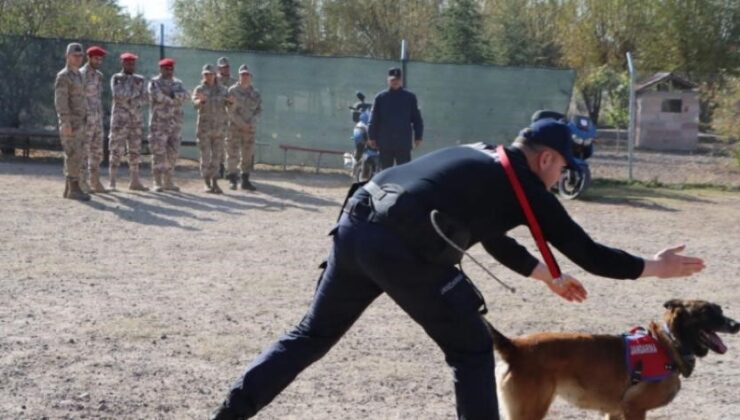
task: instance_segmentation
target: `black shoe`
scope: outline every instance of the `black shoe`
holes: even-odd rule
[[[240,417],[233,413],[229,408],[224,405],[222,405],[211,415],[210,420],[240,420],[246,417]]]
[[[232,190],[236,190],[238,186],[238,175],[234,173],[230,174],[228,174],[227,177],[230,183],[230,189]]]
[[[250,177],[249,173],[246,173],[241,175],[241,187],[243,190],[256,191],[256,187],[249,181],[249,177]]]

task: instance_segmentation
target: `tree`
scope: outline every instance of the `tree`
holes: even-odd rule
[[[485,28],[491,47],[491,54],[493,62],[500,65],[519,66],[559,66],[561,57],[557,26],[560,3],[555,0],[485,0],[483,9]]]
[[[153,33],[149,30],[147,21],[140,15],[132,17],[126,13],[112,0],[0,0],[0,27],[4,33],[0,38],[0,71],[10,77],[0,78],[0,127],[36,126],[53,119],[54,112],[48,101],[53,75],[63,64],[62,56],[68,39],[153,44]],[[47,37],[56,39],[40,42],[33,37]]]
[[[285,39],[285,46],[287,51],[297,52],[301,50],[301,40],[303,32],[303,8],[299,0],[281,0],[281,8],[286,25],[287,33]]]
[[[85,39],[116,42],[145,43],[154,43],[154,34],[148,27],[148,23],[141,14],[132,17],[123,11],[115,0],[57,0],[53,1],[43,0],[0,0],[0,27],[4,34],[45,37],[59,37],[73,39]]]
[[[724,95],[719,99],[714,116],[713,126],[717,133],[730,139],[740,141],[740,77],[735,77],[728,80]]]
[[[286,51],[296,51],[301,48],[299,42],[301,30],[300,8],[295,0],[174,0],[173,8],[176,21],[181,30],[179,41],[186,46],[200,48],[219,49]]]
[[[283,12],[283,2],[279,0],[266,1],[262,0],[240,0],[236,11],[237,21],[233,37],[224,41],[223,45],[230,49],[270,51],[293,51],[297,50],[297,45],[290,43],[288,39],[290,35],[288,23]]]
[[[448,61],[458,63],[467,63],[480,64],[486,62],[490,54],[488,45],[484,37],[483,19],[476,0],[451,0],[447,8],[443,10],[437,26],[438,36],[438,42],[436,49],[435,58],[442,61]]]

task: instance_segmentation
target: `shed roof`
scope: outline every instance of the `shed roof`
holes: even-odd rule
[[[659,72],[652,75],[652,76],[638,84],[635,89],[638,94],[646,91],[651,87],[661,83],[667,82],[672,84],[676,88],[682,90],[692,90],[696,88],[696,84],[688,80],[669,72]]]

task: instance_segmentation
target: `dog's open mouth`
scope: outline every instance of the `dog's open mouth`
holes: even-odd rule
[[[703,342],[708,348],[715,352],[720,354],[724,354],[727,350],[727,348],[719,336],[715,332],[706,330],[702,330],[700,334]]]

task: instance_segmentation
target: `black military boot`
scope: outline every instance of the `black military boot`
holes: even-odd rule
[[[250,175],[249,173],[243,173],[241,177],[241,187],[243,190],[256,191],[256,187],[249,181]]]
[[[205,186],[204,191],[208,193],[212,193],[213,191],[213,189],[210,177],[204,177]]]
[[[213,177],[211,181],[211,183],[212,187],[211,192],[215,194],[223,194],[223,193],[222,189],[218,186],[217,177]]]
[[[238,416],[231,411],[229,407],[223,404],[211,415],[210,420],[241,420],[247,418],[242,416]]]
[[[80,187],[78,180],[69,180],[69,189],[66,198],[71,199],[82,201],[90,201],[91,196],[83,191]]]
[[[231,173],[227,175],[227,177],[230,183],[230,189],[232,190],[236,190],[238,185],[238,175],[235,173]]]

